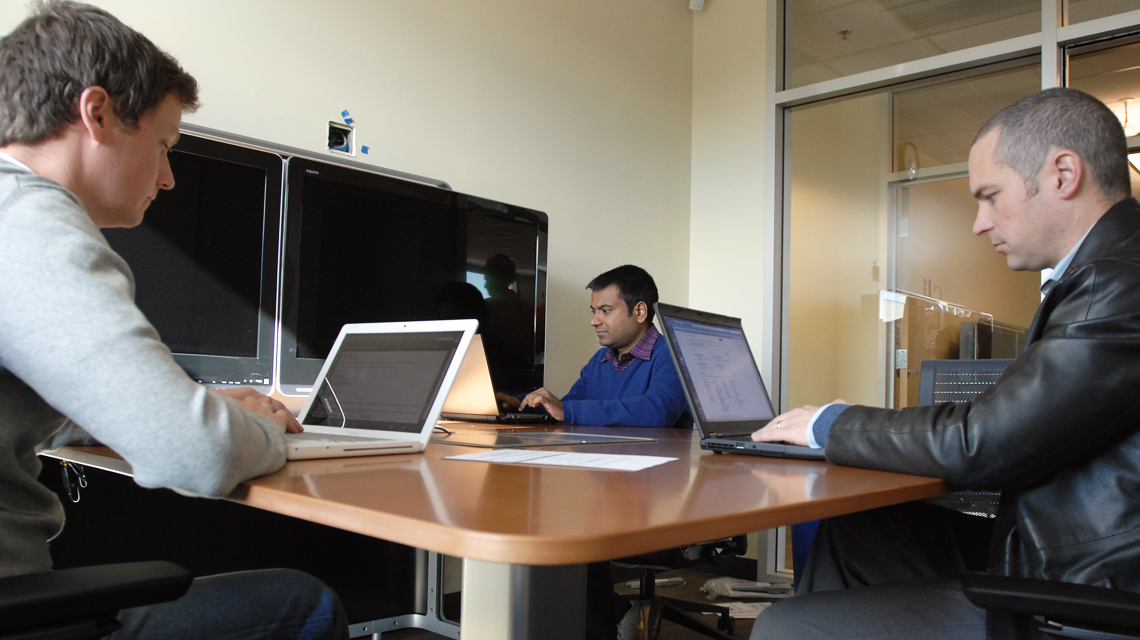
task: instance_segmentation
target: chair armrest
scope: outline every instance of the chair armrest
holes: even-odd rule
[[[91,618],[128,608],[175,600],[187,592],[193,575],[177,565],[164,560],[85,567],[0,578],[0,630],[32,628],[72,620]]]
[[[961,584],[966,597],[970,602],[982,608],[1008,611],[1021,614],[1040,615],[1054,621],[1065,622],[1075,621],[1133,629],[1140,628],[1140,593],[1057,581],[1008,577],[985,574],[970,573],[961,575]]]

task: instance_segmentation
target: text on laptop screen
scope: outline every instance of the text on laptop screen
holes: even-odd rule
[[[459,331],[421,333],[347,334],[302,424],[349,428],[420,433],[463,334]]]
[[[771,419],[774,415],[742,331],[738,328],[715,326],[671,317],[669,323],[684,374],[688,379],[696,396],[697,409],[706,422],[729,422]]]

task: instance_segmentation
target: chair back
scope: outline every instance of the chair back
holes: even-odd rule
[[[995,383],[1013,359],[967,360],[941,360],[931,359],[922,361],[920,368],[920,380],[918,404],[924,406],[942,402],[963,402],[968,401]]]
[[[931,359],[922,361],[920,368],[920,384],[918,402],[921,407],[942,402],[967,402],[995,383],[1013,359],[963,360],[941,360]],[[1000,492],[966,490],[932,498],[926,502],[964,513],[984,517],[995,517],[1000,499]]]

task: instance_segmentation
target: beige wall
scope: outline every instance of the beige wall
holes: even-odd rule
[[[358,124],[358,142],[371,146],[371,154],[357,159],[448,181],[455,189],[545,211],[550,217],[547,383],[555,392],[565,393],[598,343],[588,327],[586,282],[605,269],[627,262],[643,265],[656,277],[663,300],[688,303],[689,273],[693,13],[682,0],[432,0],[409,2],[370,0],[301,1],[293,0],[95,0],[173,54],[201,82],[203,108],[186,120],[205,126],[310,150],[323,150],[326,124],[347,108]],[[11,30],[25,15],[25,2],[6,0],[0,4],[0,33]]]
[[[742,318],[755,357],[763,369],[769,356],[762,348],[763,321],[771,306],[765,301],[764,279],[772,276],[763,266],[764,103],[765,99],[766,6],[764,2],[709,0],[703,11],[694,13],[693,39],[692,196],[690,217],[689,302],[695,308]]]

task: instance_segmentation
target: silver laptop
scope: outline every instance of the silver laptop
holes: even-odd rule
[[[750,434],[768,424],[776,414],[746,339],[739,319],[658,303],[655,308],[673,360],[680,375],[691,412],[701,436],[701,448],[717,452],[821,460],[825,459],[823,450],[789,444],[752,442]]]
[[[443,405],[478,325],[476,320],[432,321],[355,324],[344,325],[329,354],[300,413],[304,434],[286,434],[287,458],[291,460],[421,452],[429,441]]]
[[[501,413],[495,394],[486,355],[480,335],[475,335],[464,357],[455,381],[443,406],[441,418],[448,420],[505,424],[541,424],[555,422],[550,415],[542,411]]]

